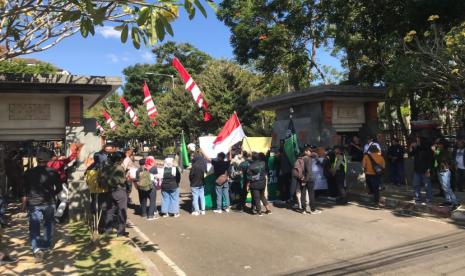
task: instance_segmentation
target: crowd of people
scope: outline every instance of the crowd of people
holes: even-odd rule
[[[395,138],[385,151],[373,136],[363,145],[358,137],[354,137],[347,147],[337,146],[330,148],[304,145],[295,161],[291,161],[284,149],[284,143],[274,152],[263,153],[232,150],[227,154],[221,152],[214,158],[210,158],[201,150],[192,152],[188,177],[192,194],[191,215],[197,216],[206,214],[205,188],[207,175],[211,172],[214,178],[216,200],[213,211],[216,214],[245,211],[258,216],[272,214],[271,204],[267,200],[267,185],[270,174],[267,160],[270,155],[274,155],[274,170],[276,174],[279,199],[289,207],[303,214],[320,214],[315,197],[317,185],[326,187],[325,193],[334,198],[337,204],[347,204],[347,179],[349,161],[360,162],[365,177],[367,190],[373,195],[373,205],[379,206],[385,171],[388,163],[390,168],[390,182],[397,186],[405,185],[404,159],[408,156],[414,159],[414,171],[413,178],[414,198],[417,203],[431,204],[433,199],[432,184],[437,178],[444,201],[441,205],[456,210],[460,205],[453,191],[462,191],[465,183],[465,140],[459,140],[451,151],[446,140],[440,138],[433,142],[421,137],[412,140],[407,149]],[[120,152],[115,145],[109,143],[93,155],[92,161],[86,170],[85,177],[91,196],[91,213],[98,218],[97,227],[100,233],[112,233],[116,229],[116,236],[126,236],[127,208],[135,206],[131,201],[131,191],[137,191],[139,200],[139,214],[148,220],[155,220],[161,217],[180,217],[180,192],[181,170],[177,165],[176,156],[169,156],[164,159],[162,166],[158,166],[155,157],[149,156],[136,160],[133,150],[129,148]],[[12,192],[22,197],[23,209],[28,211],[31,246],[35,257],[40,261],[53,244],[53,223],[62,221],[66,213],[68,197],[66,165],[76,158],[80,148],[75,148],[69,157],[58,156],[46,148],[40,148],[35,155],[37,164],[19,177],[12,176],[12,182],[18,185]],[[0,227],[8,226],[4,218],[4,198],[0,197]],[[0,263],[16,261],[0,251]],[[161,194],[161,208],[157,209],[157,196],[159,190]],[[422,187],[426,188],[426,198],[422,199]],[[252,204],[246,204],[250,193]],[[40,235],[42,222],[45,235]]]

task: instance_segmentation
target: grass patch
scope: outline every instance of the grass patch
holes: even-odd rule
[[[144,267],[139,261],[130,247],[132,246],[127,239],[113,236],[102,236],[100,240],[95,242],[91,241],[89,229],[85,223],[81,222],[77,222],[68,225],[67,229],[70,234],[73,243],[77,254],[72,265],[76,268],[76,272],[82,275],[134,275],[143,276],[148,275]]]

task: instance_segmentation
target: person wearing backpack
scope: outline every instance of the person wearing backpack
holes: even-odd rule
[[[382,175],[385,168],[385,161],[378,148],[376,145],[371,145],[364,157],[362,161],[362,165],[366,176],[366,182],[371,194],[373,194],[373,202],[375,206],[379,205],[380,192],[380,188],[382,180]]]
[[[180,216],[179,211],[179,184],[181,177],[179,169],[174,165],[174,159],[170,157],[164,159],[163,175],[161,187],[162,192],[162,201],[161,212],[163,213],[163,217],[167,217],[171,214],[176,218]]]
[[[93,162],[87,169],[85,173],[85,180],[90,192],[91,198],[91,213],[94,215],[99,214],[100,218],[105,218],[108,206],[108,202],[109,198],[108,188],[105,184],[100,182],[99,179],[100,170],[103,165],[102,161],[103,157],[102,158],[103,153],[98,152],[93,155]],[[104,219],[99,220],[98,228],[100,233],[104,232]],[[104,158],[106,159],[106,155]]]
[[[136,173],[136,178],[134,182],[138,190],[141,213],[141,217],[147,217],[147,220],[154,220],[158,218],[155,217],[156,205],[156,188],[154,184],[155,178],[157,171],[155,167],[145,166],[149,164],[147,163],[145,158],[138,161],[140,166]],[[147,200],[150,200],[149,204],[148,213],[147,212]]]
[[[192,208],[193,210],[191,214],[194,216],[205,215],[205,209],[204,180],[205,174],[207,171],[207,165],[205,160],[202,155],[196,154],[193,158],[192,163],[192,167],[189,174],[189,177],[192,194]],[[200,208],[199,205],[199,200],[200,202]]]
[[[258,153],[254,152],[252,154],[252,161],[249,166],[247,170],[247,181],[251,191],[254,204],[257,212],[256,213],[257,215],[262,216],[261,207],[262,202],[266,210],[265,214],[272,214],[270,206],[265,196],[266,180],[266,165],[265,161],[260,159]]]
[[[126,174],[122,165],[123,155],[121,152],[115,152],[108,156],[109,160],[102,168],[100,174],[99,181],[108,185],[110,192],[109,208],[107,213],[105,222],[106,228],[105,233],[112,233],[114,215],[117,215],[118,221],[117,236],[126,236],[129,234],[125,231],[127,218],[127,203],[126,180]]]

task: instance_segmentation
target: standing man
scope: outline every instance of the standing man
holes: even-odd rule
[[[381,147],[377,141],[377,138],[372,136],[370,136],[367,138],[367,142],[364,147],[363,153],[365,154],[369,152],[369,147],[373,145],[377,147],[380,153],[382,152]]]
[[[464,191],[465,179],[465,140],[461,139],[459,140],[458,140],[456,149],[454,149],[453,156],[453,163],[454,161],[456,171],[455,172],[455,187],[459,192],[463,192]]]
[[[121,152],[117,152],[110,155],[109,156],[110,165],[107,165],[102,168],[100,178],[102,182],[107,184],[110,190],[109,210],[108,210],[105,222],[106,229],[106,233],[111,233],[112,229],[112,224],[114,216],[116,215],[118,219],[118,223],[117,236],[126,236],[129,234],[125,231],[127,216],[127,199],[125,171],[122,165],[123,155]]]
[[[217,203],[214,212],[220,214],[224,211],[229,214],[230,210],[229,189],[229,176],[228,174],[231,163],[230,158],[226,159],[226,153],[220,152],[215,159],[210,159],[207,155],[203,153],[204,156],[207,161],[211,162],[214,172],[216,187],[215,186],[216,194],[216,199]]]
[[[353,136],[352,141],[349,146],[349,155],[351,156],[351,160],[354,162],[361,162],[363,158],[364,153],[363,152],[363,147],[360,141],[360,138],[356,135],[357,136]]]
[[[387,155],[388,155],[388,159],[390,160],[390,171],[391,181],[394,185],[399,186],[403,184],[404,184],[404,147],[400,144],[398,139],[394,138],[392,141],[392,145],[389,147]]]
[[[414,173],[413,182],[415,193],[415,199],[416,203],[421,203],[421,189],[424,184],[426,187],[426,203],[431,205],[433,196],[432,191],[431,174],[433,165],[433,152],[431,148],[431,144],[426,138],[420,137],[422,138],[417,138],[417,142],[411,144],[410,149],[410,153],[414,158]]]
[[[36,261],[42,261],[44,256],[44,250],[49,250],[52,246],[54,222],[55,202],[55,196],[60,193],[62,185],[58,173],[51,168],[47,167],[47,163],[51,158],[51,154],[49,150],[40,148],[36,156],[37,160],[37,166],[28,170],[25,174],[25,194],[23,198],[23,210],[28,209],[30,239],[33,252]],[[44,221],[44,238],[41,237],[41,222]]]
[[[131,174],[131,170],[137,171],[136,170],[140,167],[135,163],[134,153],[133,149],[129,148],[126,148],[124,152],[125,156],[124,160],[122,164],[127,176],[127,179],[126,190],[128,198],[127,203],[128,201],[128,206],[132,205],[132,201],[130,196],[132,189],[133,184],[133,180],[130,176]]]
[[[332,171],[335,179],[335,183],[337,188],[338,193],[337,194],[336,203],[341,204],[347,204],[346,182],[346,178],[348,162],[347,158],[344,153],[342,146],[336,146],[334,149],[334,159],[332,165]]]
[[[322,211],[316,210],[315,201],[315,195],[314,188],[315,182],[312,173],[312,148],[307,144],[304,148],[304,154],[298,158],[294,167],[293,173],[296,180],[300,187],[301,195],[300,203],[301,203],[302,214],[318,214]],[[310,211],[307,211],[307,202],[306,197],[308,192]]]

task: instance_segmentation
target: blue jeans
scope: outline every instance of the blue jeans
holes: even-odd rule
[[[423,185],[426,185],[426,190],[427,202],[430,203],[432,202],[432,185],[430,177],[425,176],[424,174],[418,173],[415,172],[414,175],[413,180],[413,184],[415,192],[415,201],[420,202],[421,200],[421,189]]]
[[[445,197],[446,201],[451,203],[455,205],[456,203],[457,205],[457,200],[455,195],[453,191],[452,192],[451,184],[450,179],[451,181],[451,172],[450,170],[446,170],[446,171],[438,173],[438,178],[444,192]]]
[[[227,182],[221,186],[217,185],[216,186],[215,188],[216,192],[216,199],[217,203],[216,208],[218,210],[229,208],[230,203],[229,196],[229,183]],[[223,199],[224,201],[224,206],[223,203]]]
[[[54,205],[50,204],[51,205],[45,205],[31,206],[29,209],[29,231],[32,249],[34,253],[38,249],[46,249],[50,248],[52,244],[54,223],[54,215],[55,209]],[[41,236],[41,223],[43,219],[45,229],[43,239]]]
[[[174,190],[162,190],[162,201],[161,212],[164,214],[178,214],[179,212],[179,188],[178,188]]]
[[[139,199],[141,211],[141,216],[144,217],[153,217],[155,216],[156,206],[156,199],[157,191],[155,187],[154,187],[148,191],[138,190],[139,195]],[[147,212],[147,200],[149,200],[148,215]]]
[[[191,187],[192,193],[192,197],[193,211],[197,212],[201,211],[205,211],[205,201],[204,190],[204,186],[199,186],[201,187]],[[200,201],[200,210],[199,207],[199,199]]]

